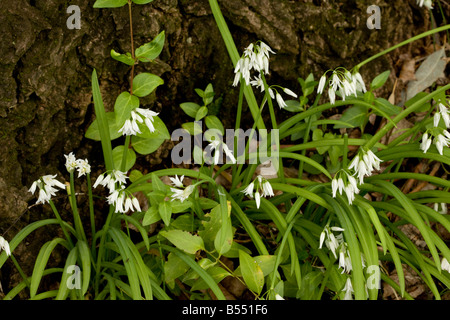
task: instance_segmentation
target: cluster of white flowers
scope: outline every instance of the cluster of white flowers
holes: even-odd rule
[[[433,5],[432,0],[417,0],[417,3],[420,7],[424,6],[429,9],[433,9],[432,5],[432,3]]]
[[[351,274],[352,269],[352,265],[350,253],[348,249],[348,244],[344,240],[343,233],[344,229],[336,226],[330,227],[326,225],[320,236],[319,242],[319,249],[322,249],[323,244],[325,243],[326,247],[331,251],[336,259],[338,258],[337,253],[339,253],[339,263],[338,267],[343,269],[341,273]],[[348,276],[347,281],[342,291],[345,291],[345,300],[352,300],[353,287],[352,286],[350,276]],[[366,267],[363,254],[361,252],[361,260],[363,268]],[[337,235],[334,235],[333,231],[336,232],[342,232]]]
[[[59,181],[55,179],[57,175],[46,175],[33,182],[29,190],[28,191],[34,194],[38,186],[39,188],[39,195],[36,204],[42,203],[43,204],[50,201],[52,196],[56,196],[56,192],[60,190],[56,188],[65,189],[65,185]]]
[[[358,183],[363,184],[364,177],[371,176],[374,170],[380,170],[380,163],[383,161],[377,157],[371,150],[365,150],[361,148],[350,164],[348,169],[342,169],[336,173],[331,183],[332,193],[333,198],[335,198],[338,192],[341,196],[345,191],[349,204],[352,204],[355,198],[355,195],[359,193]],[[355,172],[352,176],[348,170],[354,170]],[[358,182],[353,176],[357,175]]]
[[[332,231],[339,232],[343,232],[344,230],[343,228],[337,227],[336,226],[330,227],[326,225],[320,236],[319,242],[319,249],[322,249],[323,244],[325,243],[326,247],[332,252],[335,258],[337,258],[337,253],[336,255],[337,250],[343,241],[343,237],[342,233],[336,236],[334,234]]]
[[[348,170],[354,169],[355,173],[358,177],[360,184],[363,184],[363,180],[365,176],[371,176],[374,169],[380,170],[380,164],[382,161],[370,150],[365,150],[361,148],[358,153],[352,161],[349,166]]]
[[[111,172],[102,174],[97,178],[93,186],[95,188],[100,185],[109,189],[110,195],[106,198],[108,203],[115,206],[115,212],[125,213],[129,211],[141,211],[138,199],[131,194],[129,194],[125,188],[126,180],[127,178],[126,173],[119,170],[112,170]]]
[[[420,145],[421,150],[426,153],[430,147],[432,143],[435,144],[439,154],[443,155],[443,150],[444,146],[449,148],[450,140],[450,134],[447,129],[450,128],[450,119],[449,110],[444,104],[440,103],[438,105],[438,111],[434,113],[433,122],[433,128],[426,130],[422,137],[422,141]],[[440,121],[442,118],[444,125],[446,129],[440,127]]]
[[[183,202],[191,195],[195,188],[195,185],[190,185],[186,187],[184,187],[183,183],[184,175],[180,176],[179,178],[177,174],[174,178],[170,177],[170,179],[176,188],[175,188],[171,187],[170,189],[173,193],[171,196],[172,200],[170,201],[173,201],[177,199]]]
[[[236,162],[236,160],[234,156],[232,151],[229,149],[227,145],[218,139],[214,139],[216,140],[210,140],[210,144],[207,146],[211,148],[211,151],[214,151],[213,164],[216,165],[220,163],[222,163],[222,159],[219,157],[222,155],[221,148],[234,165]]]
[[[154,120],[153,118],[159,114],[155,112],[148,109],[143,109],[138,107],[131,111],[131,119],[127,119],[122,127],[119,131],[124,135],[135,135],[139,133],[142,133],[139,127],[138,123],[144,123],[148,128],[150,132],[156,131],[153,124]]]
[[[57,175],[45,175],[34,181],[28,191],[34,194],[38,186],[39,192],[37,204],[41,203],[43,204],[50,201],[52,196],[56,196],[56,192],[60,190],[57,189],[66,189],[65,185],[59,181],[55,179]],[[91,172],[91,169],[87,159],[76,159],[75,155],[71,152],[67,155],[63,155],[66,159],[65,166],[69,173],[73,173],[76,169],[78,172],[78,177],[80,177]]]
[[[261,197],[270,197],[274,196],[274,193],[271,185],[270,182],[260,175],[258,175],[256,179],[249,184],[242,192],[247,196],[251,198],[255,198],[256,205],[259,210],[260,205]]]
[[[332,74],[328,82],[328,93],[331,104],[334,104],[336,99],[336,92],[340,92],[339,93],[345,102],[345,98],[352,95],[357,96],[357,92],[366,92],[365,84],[363,79],[359,72],[352,73],[344,68],[340,67],[332,71]],[[317,92],[321,95],[327,83],[327,71],[320,79]]]
[[[89,164],[87,159],[76,159],[75,155],[71,152],[67,155],[63,155],[66,159],[66,161],[65,166],[69,173],[72,173],[76,168],[78,172],[78,177],[80,177],[86,174],[90,174],[91,170],[91,168]]]
[[[4,250],[6,252],[7,256],[10,256],[11,254],[10,247],[8,241],[6,241],[1,235],[0,238],[0,249]]]
[[[341,196],[344,190],[347,197],[350,205],[355,198],[355,194],[358,194],[360,190],[358,188],[356,179],[345,170],[341,170],[336,173],[333,179],[331,184],[332,188],[332,195],[334,199],[338,191]]]
[[[261,77],[262,73],[269,74],[269,53],[276,54],[268,45],[261,41],[258,41],[257,44],[251,44],[245,49],[243,54],[236,64],[234,72],[235,76],[233,86],[237,86],[239,83],[242,77],[247,85],[251,85],[255,87],[260,88],[261,92],[265,91],[264,81]],[[286,107],[287,105],[282,96],[276,88],[280,88],[286,94],[295,98],[299,97],[292,90],[278,86],[268,86],[268,91],[271,98],[276,100],[281,109]],[[253,68],[258,74],[251,79],[251,71]]]

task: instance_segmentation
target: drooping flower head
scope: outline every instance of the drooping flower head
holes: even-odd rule
[[[335,236],[333,232],[333,231],[338,232],[343,232],[344,230],[345,229],[339,227],[333,226],[334,227],[329,227],[329,225],[326,225],[323,230],[320,236],[319,243],[319,249],[322,249],[323,244],[325,244],[328,249],[332,252],[335,258],[337,258],[336,252],[340,245],[342,241],[342,237],[341,235]]]
[[[364,81],[360,73],[356,71],[352,73],[344,68],[340,67],[334,70],[329,70],[323,74],[319,81],[317,92],[318,94],[322,94],[324,90],[328,80],[328,94],[331,104],[334,104],[336,99],[337,91],[344,101],[348,97],[352,95],[357,96],[357,92],[366,92],[366,89]],[[331,76],[327,79],[327,73],[330,71],[332,72]]]
[[[54,175],[46,175],[33,182],[29,190],[28,191],[34,194],[37,188],[39,188],[39,194],[37,204],[41,203],[43,204],[50,201],[52,196],[56,196],[56,192],[60,190],[56,188],[65,189],[65,185],[54,178],[58,175]]]
[[[440,127],[435,127],[427,130],[425,132],[422,136],[422,140],[420,144],[420,148],[425,154],[433,143],[440,154],[443,155],[444,147],[449,147],[450,143],[450,132]]]
[[[429,9],[433,9],[432,4],[432,0],[417,0],[417,4],[421,7],[424,6]]]
[[[4,250],[6,252],[7,256],[10,256],[11,254],[10,247],[8,241],[6,241],[1,235],[0,238],[0,249]]]
[[[256,205],[259,210],[260,205],[261,197],[270,197],[274,196],[273,188],[272,187],[269,181],[259,174],[256,179],[251,182],[245,189],[240,192],[242,192],[247,196],[251,198],[255,198]]]
[[[363,180],[365,176],[371,176],[374,170],[380,170],[380,163],[383,161],[377,157],[371,150],[366,150],[363,148],[361,148],[350,164],[348,168],[350,171],[351,169],[355,170],[355,175],[357,175],[359,179],[359,183],[363,185]]]
[[[343,169],[338,171],[332,180],[331,184],[332,190],[332,195],[334,199],[337,193],[339,193],[341,196],[345,191],[349,204],[351,204],[355,198],[355,194],[358,194],[360,190],[358,189],[356,180],[347,170]]]
[[[109,195],[106,199],[109,205],[114,205],[115,212],[126,213],[131,210],[132,211],[141,211],[140,205],[138,199],[132,194],[126,190],[126,179],[128,179],[125,172],[118,170],[111,170],[110,172],[106,172],[100,175],[97,179],[93,186],[95,188],[100,185],[109,189]]]
[[[142,133],[139,127],[139,123],[141,124],[145,124],[148,128],[150,132],[155,132],[154,122],[154,118],[160,113],[157,113],[148,109],[144,109],[138,107],[131,111],[130,115],[132,119],[127,119],[124,124],[119,130],[123,135],[134,135]]]

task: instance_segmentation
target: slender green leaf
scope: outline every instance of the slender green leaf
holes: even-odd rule
[[[108,122],[101,95],[97,75],[95,68],[92,74],[92,88],[94,104],[95,112],[97,119],[97,124],[100,135],[105,164],[107,170],[114,170],[114,165],[112,155],[112,151],[110,134]]]
[[[32,275],[30,286],[30,297],[33,298],[36,294],[43,275],[44,270],[47,264],[49,258],[54,248],[59,244],[65,244],[67,241],[61,238],[57,238],[47,242],[42,246],[36,259]]]
[[[69,294],[69,290],[74,290],[73,288],[69,288],[68,283],[69,277],[73,275],[69,271],[68,273],[69,267],[75,265],[79,251],[79,247],[74,247],[69,253],[69,255],[67,256],[65,265],[64,270],[62,273],[62,275],[58,292],[55,298],[55,300],[65,300]],[[83,275],[83,292],[85,292],[84,289],[85,285],[84,280],[84,272]],[[89,281],[87,281],[87,285],[89,285]],[[89,272],[86,273],[89,274]]]

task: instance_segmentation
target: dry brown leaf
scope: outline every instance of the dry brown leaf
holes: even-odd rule
[[[407,59],[409,60],[405,60],[403,64],[399,75],[399,79],[404,81],[406,82],[412,80],[416,80],[415,73],[415,66],[416,60],[414,59]]]

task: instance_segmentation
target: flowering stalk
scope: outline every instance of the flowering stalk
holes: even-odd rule
[[[234,66],[236,66],[239,59],[239,54],[229,29],[223,16],[219,6],[217,0],[209,0],[210,7],[228,52]],[[244,94],[250,109],[252,115],[258,129],[265,129],[265,124],[260,115],[257,102],[251,87],[247,86],[244,86]]]
[[[50,200],[48,201],[54,213],[56,218],[58,221],[65,236],[71,248],[75,247],[74,246],[74,245],[71,238],[68,233],[61,217],[59,214],[59,213],[52,200]]]
[[[79,238],[83,239],[87,244],[87,239],[84,231],[79,213],[77,205],[76,197],[75,193],[74,174],[75,169],[78,167],[79,163],[76,159],[72,152],[68,154],[70,155],[65,155],[66,161],[65,166],[69,173],[70,177],[70,187],[67,191],[69,195],[70,201],[69,201],[72,209],[74,220],[75,229]]]

